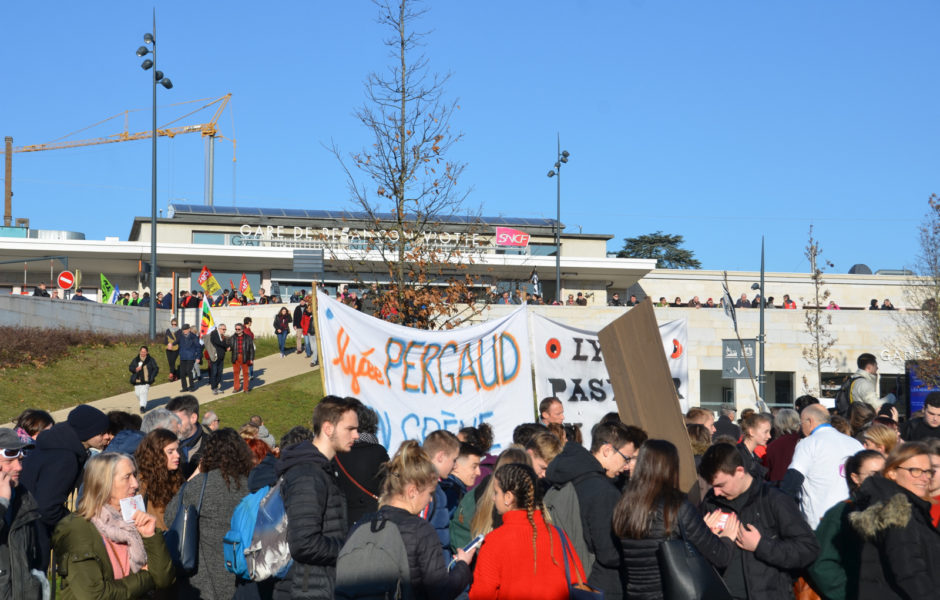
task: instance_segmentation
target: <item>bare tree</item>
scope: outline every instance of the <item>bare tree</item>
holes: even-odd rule
[[[429,73],[427,58],[419,51],[426,33],[414,32],[414,24],[427,10],[414,7],[416,0],[374,0],[379,12],[378,22],[389,28],[391,35],[385,42],[392,60],[386,72],[370,74],[365,84],[366,100],[354,115],[372,133],[372,145],[346,157],[334,143],[331,150],[343,166],[353,203],[364,212],[376,232],[361,244],[363,259],[358,261],[359,279],[369,278],[386,284],[373,300],[376,311],[386,318],[421,327],[452,327],[470,312],[475,312],[472,290],[475,280],[467,271],[482,251],[473,234],[481,223],[478,212],[471,212],[465,206],[468,192],[457,185],[466,164],[446,159],[446,155],[463,134],[452,133],[450,121],[459,104],[444,99],[444,85],[450,76]],[[448,243],[441,243],[440,236],[427,236],[429,225],[448,232]],[[382,266],[375,273],[362,272],[377,263]]]
[[[822,250],[817,239],[814,238],[813,227],[810,225],[808,242],[804,249],[804,255],[809,260],[811,269],[811,278],[814,288],[813,306],[806,309],[806,300],[801,298],[805,309],[805,329],[811,339],[811,344],[802,348],[802,356],[808,363],[816,369],[817,377],[818,395],[822,397],[822,367],[833,362],[834,358],[831,351],[838,339],[831,333],[832,315],[828,312],[824,312],[823,306],[827,303],[831,293],[822,287],[826,284],[822,276],[825,269],[834,265],[827,260],[821,259]],[[811,391],[807,382],[804,376],[804,387]]]
[[[940,197],[932,195],[928,202],[928,211],[924,221],[919,229],[919,253],[914,270],[916,276],[911,279],[906,287],[907,304],[914,309],[906,313],[898,321],[899,327],[912,348],[917,359],[917,376],[928,385],[935,387],[940,386],[940,307],[940,235]]]

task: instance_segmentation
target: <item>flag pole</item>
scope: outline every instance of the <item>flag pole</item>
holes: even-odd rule
[[[321,329],[319,321],[318,298],[318,285],[316,281],[311,281],[311,307],[313,315],[314,330],[314,334],[317,350],[317,356],[319,363],[323,396],[328,395],[327,386],[325,376],[324,359],[320,334]]]
[[[744,362],[752,385],[756,400],[755,403],[760,412],[769,412],[768,408],[766,404],[759,394],[757,384],[749,362],[745,354],[743,341],[739,333],[734,309],[728,289],[727,271],[723,271],[723,277],[724,281],[723,285],[724,289],[726,302],[729,302],[729,307],[725,312],[731,316],[736,337],[740,345],[741,350],[741,354],[744,358]],[[761,301],[764,301],[762,296]]]

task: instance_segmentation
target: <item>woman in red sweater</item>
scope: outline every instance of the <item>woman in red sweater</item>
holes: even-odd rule
[[[503,524],[488,535],[479,552],[472,585],[469,592],[470,600],[566,600],[569,596],[569,584],[566,578],[562,541],[556,528],[546,524],[540,491],[535,473],[531,467],[521,464],[506,464],[495,472],[494,496],[496,509],[502,516]],[[580,560],[572,550],[568,555],[572,581],[586,580]]]

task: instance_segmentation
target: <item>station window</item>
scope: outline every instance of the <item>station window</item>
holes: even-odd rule
[[[225,233],[218,232],[192,232],[192,240],[194,244],[221,245],[225,245],[227,242]]]

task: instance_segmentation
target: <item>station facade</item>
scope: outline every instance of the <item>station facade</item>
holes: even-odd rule
[[[246,275],[253,290],[263,289],[284,299],[317,280],[331,293],[341,286],[381,285],[389,279],[383,259],[375,250],[375,240],[387,240],[396,231],[365,214],[341,211],[252,208],[173,204],[158,222],[158,267],[155,290],[168,292],[178,277],[180,289],[197,289],[196,279],[203,266],[208,266],[224,288]],[[612,234],[567,233],[561,226],[561,298],[582,293],[588,306],[549,307],[552,317],[595,331],[627,309],[606,306],[615,291],[624,302],[631,294],[685,304],[696,297],[704,304],[710,297],[717,305],[725,278],[735,301],[744,293],[752,300],[760,273],[655,269],[655,260],[609,257],[606,246]],[[912,279],[904,274],[833,275],[825,275],[825,288],[841,310],[833,311],[834,360],[824,368],[824,390],[830,393],[854,367],[856,355],[868,351],[879,357],[882,393],[894,392],[903,398],[908,387],[906,365],[917,356],[902,336],[900,322],[916,315],[919,307],[905,305],[906,291]],[[556,220],[489,217],[456,217],[428,224],[412,233],[434,248],[474,256],[467,270],[478,279],[480,292],[539,291],[548,303],[555,298]],[[79,271],[86,297],[96,298],[100,272],[123,291],[144,291],[141,274],[148,272],[150,255],[150,219],[137,216],[126,239],[87,240],[79,235],[0,236],[0,281],[0,294],[30,293],[36,284],[55,282],[58,271]],[[766,273],[765,294],[780,308],[785,293],[798,304],[798,310],[765,309],[767,340],[765,398],[773,405],[786,405],[809,388],[816,388],[816,370],[803,358],[803,349],[809,342],[804,313],[815,305],[815,289],[808,273]],[[660,323],[682,317],[689,321],[691,404],[714,408],[726,401],[743,407],[754,403],[750,381],[721,378],[721,340],[734,335],[722,310],[673,306],[654,309]],[[295,269],[295,250],[323,250],[324,268],[320,274]],[[757,309],[738,311],[742,337],[757,337]],[[872,299],[890,299],[897,311],[866,311]],[[263,307],[249,307],[262,336],[266,328]],[[483,315],[495,315],[512,307],[496,307]]]

